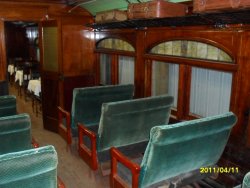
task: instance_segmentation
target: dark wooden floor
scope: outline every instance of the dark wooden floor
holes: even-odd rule
[[[58,154],[59,163],[58,168],[58,176],[62,179],[65,184],[67,188],[104,188],[109,187],[109,176],[103,176],[100,170],[95,172],[91,171],[87,165],[80,159],[77,152],[77,147],[74,143],[71,148],[67,148],[65,141],[57,134],[43,129],[42,114],[40,111],[37,116],[33,111],[32,106],[31,99],[24,100],[24,96],[18,96],[17,93],[17,88],[13,85],[9,87],[9,93],[17,96],[17,106],[18,113],[27,113],[30,115],[32,123],[32,133],[33,137],[37,140],[40,146],[49,145],[54,145]],[[250,157],[248,160],[244,160],[250,155],[250,152],[245,150],[244,148],[241,149],[234,144],[227,148],[224,153],[223,157],[220,161],[220,166],[239,167],[240,172],[231,174],[224,173],[220,174],[216,181],[209,179],[205,181],[200,182],[184,187],[197,187],[195,188],[204,187],[214,187],[218,188],[225,187],[233,187],[241,182],[244,175],[250,168]],[[165,186],[161,186],[161,188],[167,187]]]

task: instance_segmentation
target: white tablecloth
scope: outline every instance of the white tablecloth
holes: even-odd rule
[[[14,65],[10,65],[12,64],[8,65],[8,71],[10,74],[11,75],[15,72],[15,68]]]
[[[23,80],[23,71],[21,70],[17,70],[16,73],[15,78],[15,82],[19,81],[19,85],[22,86]]]
[[[28,84],[28,90],[32,92],[35,92],[33,93],[37,96],[39,96],[39,94],[41,91],[41,81],[39,80],[30,80]]]

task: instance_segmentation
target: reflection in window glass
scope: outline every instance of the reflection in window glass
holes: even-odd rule
[[[110,85],[111,83],[111,56],[106,54],[101,54],[100,57],[100,84],[103,85]]]
[[[134,58],[132,57],[123,56],[119,56],[119,84],[134,84]]]
[[[153,62],[152,73],[152,96],[163,95],[161,94],[166,94],[170,95],[174,97],[174,107],[177,108],[178,87],[179,73],[179,65],[177,64],[171,64],[155,61]]]
[[[229,111],[232,80],[232,73],[229,73],[211,70],[199,68],[192,68],[191,92],[190,105],[190,112],[194,114],[201,115],[199,116],[206,117],[216,115]]]

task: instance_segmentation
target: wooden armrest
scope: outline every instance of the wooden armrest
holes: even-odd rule
[[[130,170],[132,174],[132,188],[138,188],[139,181],[140,167],[138,164],[134,163],[131,161],[114,147],[112,147],[111,150],[111,178],[110,176],[111,183],[110,181],[111,185],[112,188],[119,187],[125,187],[123,182],[122,182],[120,177],[118,176],[117,169],[117,162],[119,162],[129,169],[131,169]]]
[[[57,188],[66,188],[66,187],[61,179],[62,178],[57,177]]]
[[[32,137],[32,143],[31,143],[34,148],[38,148],[39,147],[39,143]]]
[[[93,170],[97,170],[98,169],[97,160],[96,140],[96,134],[86,128],[83,124],[78,123],[78,134],[79,143],[78,141],[79,150],[79,154],[83,159]],[[91,148],[89,149],[84,143],[83,137],[85,136],[89,137],[89,138],[91,142]]]
[[[58,107],[58,130],[60,135],[66,140],[68,145],[70,145],[72,143],[71,132],[71,124],[70,126],[71,121],[70,117],[70,113],[59,106]],[[66,129],[65,126],[63,124],[63,118],[67,119],[66,120]]]

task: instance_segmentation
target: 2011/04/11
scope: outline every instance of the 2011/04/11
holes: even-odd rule
[[[200,169],[200,173],[238,173],[239,171],[238,167],[201,167]]]

